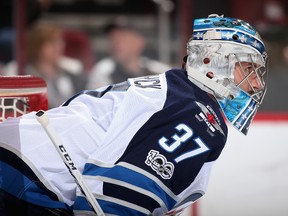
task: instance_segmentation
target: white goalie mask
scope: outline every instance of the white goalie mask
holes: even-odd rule
[[[233,124],[239,131],[246,135],[250,125],[265,94],[267,86],[267,54],[265,50],[264,44],[258,33],[247,23],[241,20],[233,18],[220,17],[217,15],[212,15],[207,18],[201,19],[195,19],[194,24],[193,35],[187,45],[187,54],[186,69],[190,80],[203,90],[210,94],[214,95],[229,122]]]

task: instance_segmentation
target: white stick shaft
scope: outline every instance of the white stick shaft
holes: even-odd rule
[[[71,158],[62,143],[58,135],[50,124],[49,121],[48,115],[43,111],[38,111],[36,114],[36,118],[38,121],[42,126],[51,140],[57,150],[63,161],[69,170],[69,171],[75,180],[75,181],[79,187],[79,188],[86,198],[88,202],[91,206],[97,215],[101,216],[105,215],[98,203],[96,199],[86,184],[84,180],[82,175],[74,164]]]

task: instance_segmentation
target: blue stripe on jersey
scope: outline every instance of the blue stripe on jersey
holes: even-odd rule
[[[117,165],[111,168],[103,167],[101,167],[97,165],[89,163],[86,163],[83,175],[100,176],[108,177],[117,180],[125,182],[138,187],[154,194],[161,199],[166,206],[167,209],[171,209],[175,204],[176,200],[171,197],[164,189],[153,180],[147,176],[143,174],[127,168],[122,166]]]
[[[97,200],[102,209],[105,214],[121,215],[130,216],[128,215],[135,216],[143,216],[147,215],[147,214],[128,207],[120,204],[116,202],[111,202],[106,200],[98,199]],[[77,200],[74,205],[74,209],[75,213],[81,213],[83,210],[83,215],[87,212],[92,211],[86,199],[86,198],[78,196],[77,199]]]
[[[29,166],[15,154],[5,149],[0,147],[0,169],[1,173],[0,182],[0,188],[12,195],[24,201],[37,205],[50,208],[57,208],[70,209],[65,203],[59,201],[57,195],[49,190],[45,186],[33,172]]]
[[[32,181],[20,172],[4,162],[0,162],[0,167],[2,175],[2,182],[0,186],[3,190],[12,195],[24,201],[40,206],[51,208],[59,208],[68,209],[67,205],[65,203],[57,201],[52,200],[51,197],[48,196],[46,191],[41,188],[33,181]]]

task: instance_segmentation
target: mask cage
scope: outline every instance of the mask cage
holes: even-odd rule
[[[267,60],[262,56],[264,55],[256,54],[238,54],[233,53],[235,54],[231,54],[228,56],[229,62],[229,76],[230,82],[233,82],[236,86],[237,87],[244,91],[248,94],[259,104],[261,104],[265,95],[267,88],[268,73],[267,72]],[[242,72],[243,78],[242,80],[237,83],[235,83],[235,71],[236,65],[238,65]],[[245,91],[247,90],[241,88],[241,85],[246,82],[247,83],[249,87],[249,91]],[[259,87],[255,89],[255,85],[254,87],[251,80],[253,76],[254,82],[257,82]],[[244,66],[243,62],[244,63],[249,63],[249,65]]]

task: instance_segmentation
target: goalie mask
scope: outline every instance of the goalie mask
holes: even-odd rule
[[[187,45],[187,55],[186,69],[188,73],[188,78],[199,87],[210,94],[214,95],[229,122],[233,124],[239,131],[246,135],[250,124],[254,117],[258,108],[262,101],[266,91],[267,79],[267,55],[265,49],[264,44],[259,35],[249,24],[241,20],[233,18],[220,17],[217,15],[211,15],[207,18],[195,20],[193,34]]]

